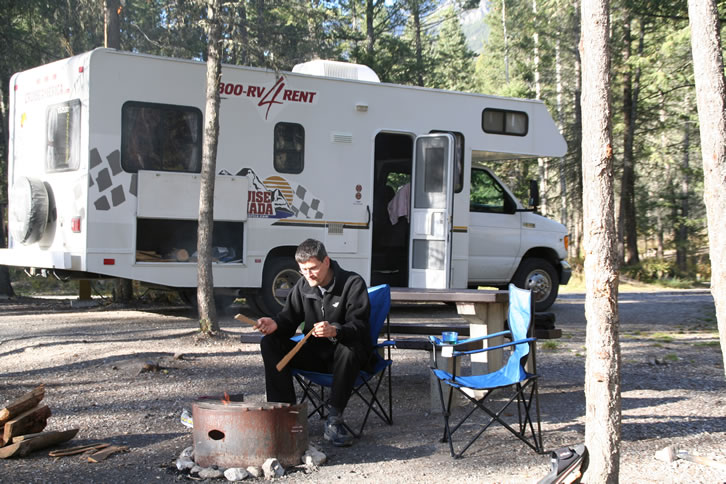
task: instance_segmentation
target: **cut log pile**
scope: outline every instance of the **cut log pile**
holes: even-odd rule
[[[45,388],[42,384],[33,390],[23,395],[10,403],[0,411],[0,427],[2,431],[0,435],[0,458],[5,458],[17,456],[24,456],[34,451],[52,446],[72,439],[77,433],[79,429],[72,429],[64,431],[44,431],[51,413],[50,407],[40,404],[45,395]]]

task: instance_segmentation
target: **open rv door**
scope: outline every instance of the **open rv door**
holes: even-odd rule
[[[450,288],[451,258],[451,227],[453,216],[453,162],[454,138],[451,134],[420,135],[415,141],[411,188],[411,217],[409,267],[409,288]]]

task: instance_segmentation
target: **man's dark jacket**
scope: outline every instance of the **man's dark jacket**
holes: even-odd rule
[[[331,258],[330,267],[334,274],[334,281],[323,297],[318,287],[311,287],[304,277],[300,278],[291,291],[283,309],[275,318],[278,325],[279,336],[288,338],[293,336],[301,322],[305,323],[303,332],[308,333],[316,322],[327,321],[337,328],[337,343],[346,345],[355,350],[362,362],[367,361],[372,352],[369,323],[370,305],[365,281],[356,273],[344,270]],[[317,340],[328,341],[323,338],[310,338],[308,342]]]

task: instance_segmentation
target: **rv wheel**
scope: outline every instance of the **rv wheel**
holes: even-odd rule
[[[11,203],[9,217],[10,230],[14,240],[28,246],[40,240],[47,227],[49,212],[49,198],[47,190],[43,182],[34,178],[18,177],[12,187],[10,195]]]
[[[301,276],[298,265],[292,257],[274,257],[266,263],[263,275],[262,288],[261,292],[263,305],[268,315],[273,316],[281,310],[287,298],[287,294]]]
[[[558,294],[559,284],[559,278],[557,273],[553,266],[547,260],[539,258],[527,258],[523,259],[512,280],[512,283],[519,288],[530,289],[534,298],[536,311],[543,311],[549,308],[554,302]]]

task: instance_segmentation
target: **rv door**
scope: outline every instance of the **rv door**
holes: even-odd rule
[[[454,138],[451,134],[420,135],[415,141],[411,187],[411,223],[409,252],[409,287],[418,288],[448,288],[450,284],[452,206],[453,202],[453,160]]]

